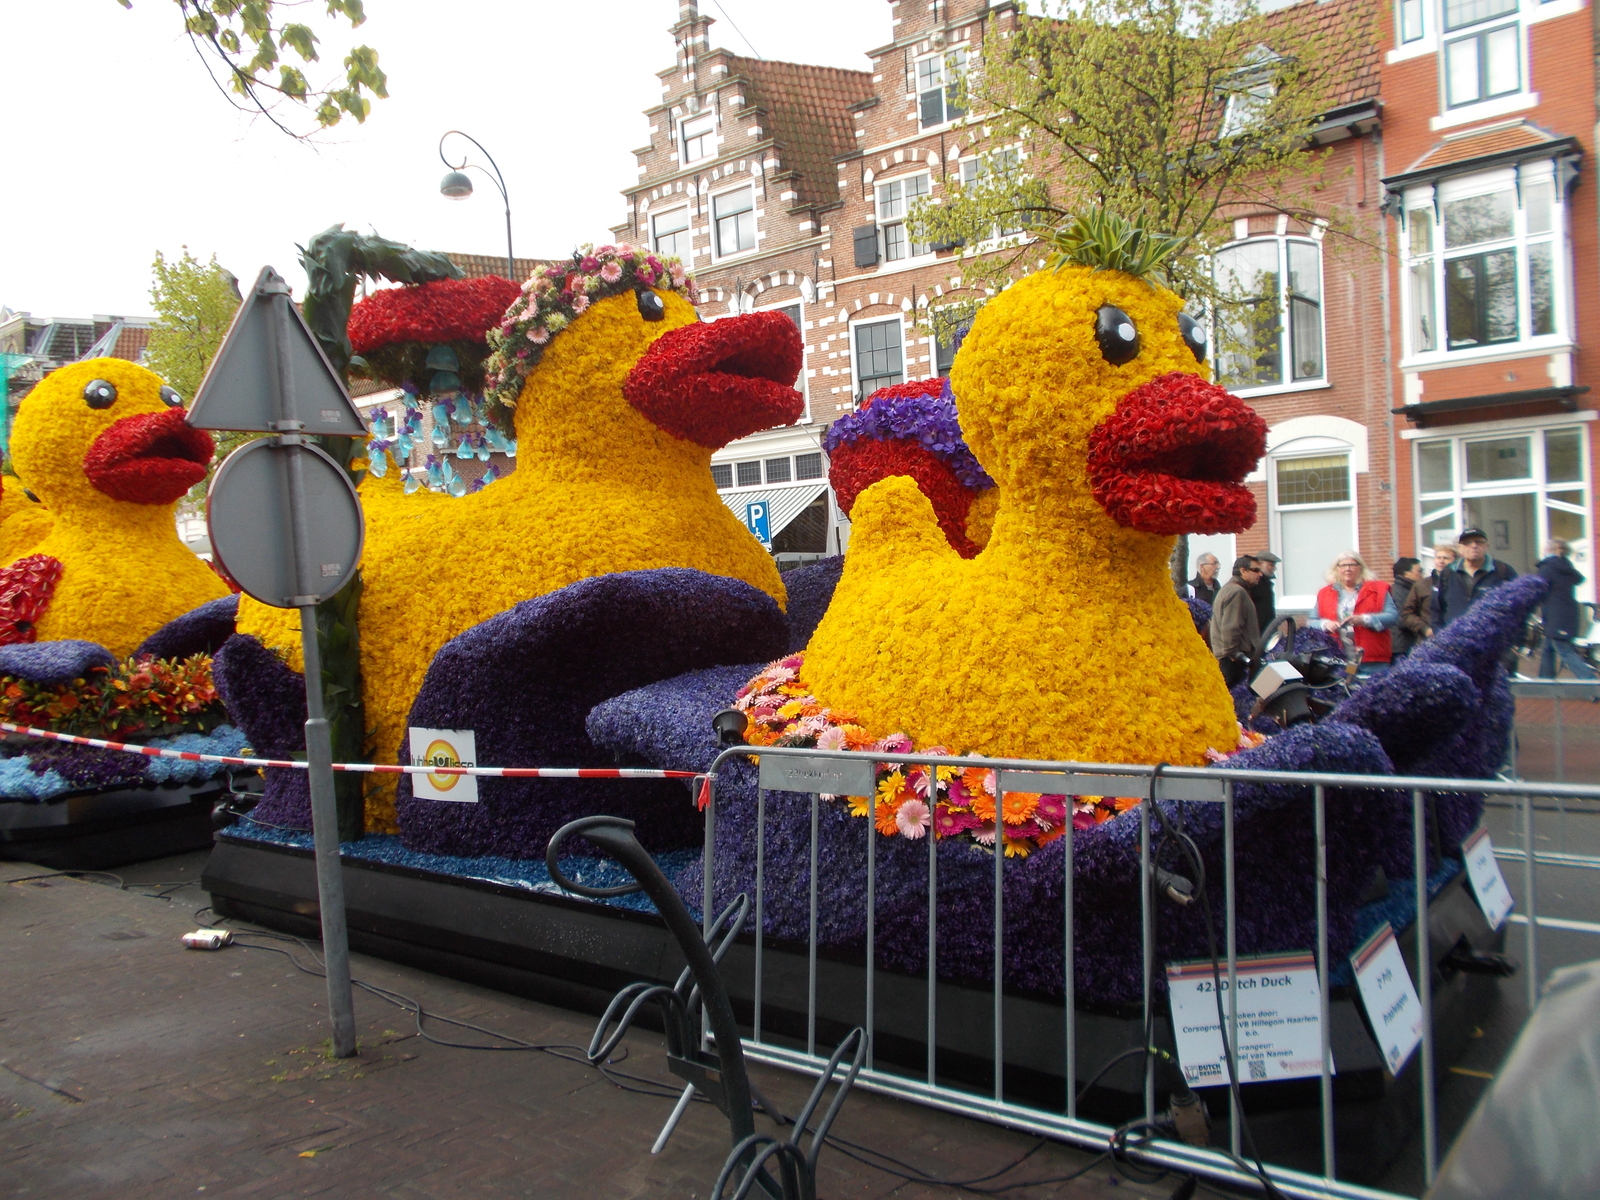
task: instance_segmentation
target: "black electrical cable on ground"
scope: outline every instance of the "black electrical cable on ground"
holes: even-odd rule
[[[469,1022],[429,1012],[418,1001],[393,990],[352,978],[352,985],[413,1015],[417,1036],[432,1044],[447,1048],[488,1051],[536,1051],[597,1070],[609,1082],[628,1093],[676,1101],[682,1093],[671,1085],[616,1069],[613,1064],[621,1058],[594,1064],[582,1048],[573,1045],[534,1043]],[[930,1175],[891,1155],[829,1133],[825,1144],[867,1167],[909,1182],[946,1187],[981,1195],[1003,1195],[1029,1188],[1068,1182],[1084,1176],[1111,1155],[1105,1151],[1079,1169],[1068,1174],[987,1187],[980,1186],[1016,1170],[1048,1143],[1043,1139],[1000,1169],[969,1179],[949,1180]],[[271,931],[251,929],[235,931],[233,945],[246,949],[265,950],[285,956],[300,971],[318,978],[325,977],[315,949],[304,939]],[[448,1041],[429,1033],[424,1022],[435,1021],[479,1033],[507,1044],[496,1045]],[[255,944],[244,938],[261,938],[293,943],[305,951],[314,965],[309,967],[284,947]],[[204,925],[203,914],[213,911],[207,906],[195,911],[195,921]],[[708,1102],[696,1091],[695,1101]]]

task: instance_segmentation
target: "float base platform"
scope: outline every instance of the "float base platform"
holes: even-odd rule
[[[351,946],[357,951],[564,1007],[598,1014],[618,989],[637,980],[671,983],[684,964],[676,946],[656,915],[582,901],[564,895],[346,856],[343,871]],[[1384,1171],[1419,1121],[1418,1053],[1395,1079],[1388,1076],[1351,988],[1335,988],[1331,1000],[1338,1172],[1342,1179],[1370,1183]],[[229,835],[220,833],[201,880],[216,913],[311,938],[319,936],[314,860],[307,849]],[[1498,952],[1503,935],[1490,931],[1459,872],[1434,898],[1428,916],[1433,955],[1436,1062],[1441,1073],[1455,1062],[1498,999],[1500,979],[1439,966],[1455,949]],[[1008,994],[1005,999],[1007,1099],[1057,1111],[1063,1104],[1064,1011],[1060,1001]],[[1265,1161],[1315,1171],[1322,1169],[1317,1079],[1243,1086],[1251,1129]],[[939,984],[937,1058],[939,1083],[991,1094],[992,993],[985,985]],[[876,971],[875,1059],[878,1068],[926,1079],[926,985],[923,979]],[[808,962],[804,946],[768,944],[764,952],[762,1038],[787,1047],[805,1047]],[[863,960],[818,954],[816,1045],[826,1052],[853,1025],[865,1023]],[[1139,1012],[1080,1009],[1076,1017],[1079,1087],[1116,1053],[1143,1043]],[[1133,1060],[1112,1071],[1080,1107],[1084,1116],[1116,1123],[1142,1112],[1142,1071]],[[722,965],[736,1011],[749,1032],[753,1012],[754,946],[748,939],[731,948]],[[1227,1145],[1227,1089],[1203,1092],[1215,1120],[1217,1144]],[[1415,937],[1402,930],[1400,943],[1415,974]],[[1170,1022],[1157,1020],[1154,1040],[1171,1049]]]
[[[227,793],[218,783],[164,787],[121,789],[91,793],[43,802],[0,801],[0,859],[31,862],[55,870],[99,870],[186,853],[212,845],[212,806]]]

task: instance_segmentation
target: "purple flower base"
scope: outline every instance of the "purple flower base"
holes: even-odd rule
[[[64,639],[32,643],[23,643],[0,647],[0,675],[16,677],[38,685],[55,685],[84,677],[93,667],[114,667],[117,660],[108,649],[91,641]]]
[[[196,654],[215,654],[234,633],[238,601],[238,595],[231,595],[204,604],[174,619],[150,635],[135,651],[135,655],[150,655],[157,658],[184,659]]]
[[[563,766],[638,765],[639,759],[603,754],[584,729],[590,710],[602,701],[650,682],[721,664],[781,657],[791,635],[783,613],[769,596],[742,582],[683,568],[610,574],[582,581],[518,605],[449,641],[435,657],[409,717],[411,726],[475,730],[479,761],[498,765]],[[397,804],[402,837],[407,848],[441,854],[539,858],[556,828],[577,817],[602,811],[634,820],[638,839],[652,852],[691,845],[700,839],[700,819],[684,782],[557,781],[480,778],[477,805],[414,799],[409,779],[401,779]]]
[[[213,658],[213,678],[233,724],[240,728],[259,757],[286,759],[304,752],[305,693],[303,677],[254,637],[236,634],[227,640]],[[308,830],[312,827],[308,776],[304,770],[266,770],[263,797],[252,811],[258,821],[282,827]]]
[[[804,649],[827,610],[842,573],[844,556],[834,556],[785,572],[783,578],[787,592],[786,615],[789,627],[788,652],[796,652]]]
[[[1510,698],[1499,658],[1543,588],[1505,585],[1450,628],[1463,627],[1359,691],[1334,720],[1295,728],[1228,760],[1227,768],[1382,774],[1396,773],[1385,746],[1443,776],[1488,775],[1505,745],[1498,732],[1509,728]],[[1306,949],[1315,943],[1314,846],[1310,787],[1240,785],[1235,799],[1238,942],[1242,953]],[[1140,996],[1138,852],[1139,816],[1137,810],[1074,835],[1076,977],[1081,998],[1092,1003],[1127,1003]],[[717,753],[709,722],[753,672],[750,666],[689,674],[610,699],[590,714],[589,734],[606,749],[681,769],[705,769]],[[1404,792],[1330,789],[1326,796],[1330,951],[1341,959],[1368,929],[1358,924],[1359,903],[1380,870],[1390,879],[1409,879],[1412,870],[1411,801]],[[1063,840],[1005,864],[1006,982],[1021,989],[1058,995],[1061,968]],[[956,980],[985,981],[992,964],[993,856],[970,841],[938,842],[939,975]],[[860,950],[865,944],[865,864],[869,824],[833,802],[819,802],[819,937],[827,948]],[[928,840],[877,838],[877,939],[880,966],[912,972],[925,968]],[[809,923],[811,797],[787,793],[766,794],[765,930],[774,937],[804,941]],[[750,763],[733,759],[722,768],[717,791],[715,901],[719,905],[754,886],[756,774]],[[1218,805],[1182,805],[1185,829],[1200,847],[1221,938],[1222,812]],[[1202,957],[1208,952],[1199,906],[1183,911],[1162,905],[1158,919],[1158,956],[1163,960]],[[1433,863],[1453,855],[1482,812],[1479,798],[1440,796],[1434,804],[1438,842],[1428,848]],[[687,901],[698,908],[704,883],[698,859],[674,880]],[[1161,853],[1162,864],[1186,876],[1192,873],[1171,845]],[[1411,919],[1405,896],[1394,894],[1395,920]],[[1434,738],[1431,748],[1412,750],[1410,738]]]

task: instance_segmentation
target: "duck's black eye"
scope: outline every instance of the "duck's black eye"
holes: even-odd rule
[[[91,408],[98,409],[105,409],[111,406],[117,398],[117,391],[114,385],[107,381],[101,379],[97,379],[90,382],[85,388],[83,392],[84,399]]]
[[[1208,335],[1205,325],[1186,312],[1179,313],[1178,322],[1183,341],[1193,354],[1198,362],[1205,362],[1208,348]]]
[[[182,407],[183,401],[180,395],[175,389],[168,385],[163,385],[160,390],[159,394],[162,401],[170,407]]]
[[[1110,305],[1100,307],[1096,315],[1096,335],[1103,357],[1112,365],[1122,365],[1137,357],[1140,351],[1140,338],[1134,323],[1122,310]]]
[[[639,311],[642,318],[648,321],[660,321],[665,315],[665,306],[661,297],[653,291],[648,289],[640,289],[637,294]]]

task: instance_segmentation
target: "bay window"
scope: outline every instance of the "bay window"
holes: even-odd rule
[[[1322,381],[1325,376],[1320,242],[1307,239],[1274,237],[1241,242],[1221,249],[1214,258],[1214,269],[1220,295],[1216,335],[1218,381],[1225,386],[1239,389]]]
[[[1514,172],[1441,183],[1437,197],[1424,189],[1406,212],[1407,341],[1409,355],[1459,351],[1502,345],[1555,335],[1561,327],[1558,280],[1557,232],[1561,217],[1553,179],[1547,167],[1525,168],[1519,190]]]

